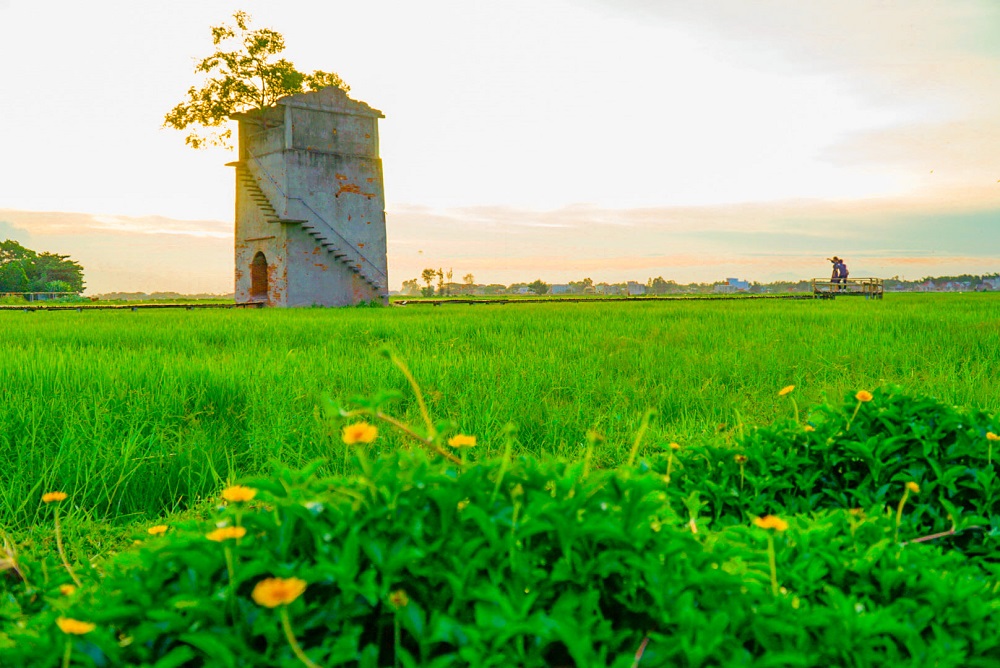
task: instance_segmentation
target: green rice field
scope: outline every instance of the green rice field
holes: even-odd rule
[[[744,425],[764,425],[791,414],[791,401],[777,397],[777,389],[795,384],[795,400],[804,408],[827,397],[837,401],[859,389],[895,385],[951,403],[1000,412],[1000,298],[987,294],[962,295],[890,295],[883,301],[740,300],[541,304],[350,309],[0,313],[0,457],[0,525],[17,532],[38,522],[38,497],[43,490],[66,489],[93,522],[120,525],[162,517],[196,504],[225,482],[265,471],[272,460],[295,467],[323,457],[332,473],[341,466],[343,446],[323,407],[332,402],[394,390],[402,394],[394,413],[419,424],[417,407],[402,375],[379,351],[388,346],[407,362],[426,393],[433,418],[456,420],[462,431],[479,437],[479,455],[496,454],[503,448],[502,430],[509,422],[517,426],[517,450],[581,457],[589,428],[605,436],[594,459],[601,467],[623,463],[644,412],[657,410],[647,437],[653,442],[724,443]],[[392,450],[404,441],[385,428],[377,446]]]
[[[328,310],[161,310],[0,312],[0,620],[0,666],[123,667],[279,666],[551,668],[714,666],[989,667],[1000,663],[1000,562],[996,559],[1000,524],[1000,397],[996,391],[1000,335],[1000,298],[988,295],[889,295],[884,301],[743,299],[422,306]]]

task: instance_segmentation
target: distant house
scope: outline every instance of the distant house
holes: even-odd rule
[[[646,295],[646,286],[635,281],[628,281],[626,288],[628,295]]]
[[[568,284],[552,284],[549,288],[549,294],[554,295],[571,294],[571,289]]]
[[[724,294],[742,292],[747,292],[750,288],[749,282],[740,280],[736,278],[727,278],[723,284],[718,284],[714,286],[714,292]]]
[[[621,285],[615,284],[600,283],[595,286],[595,293],[601,295],[620,295],[622,291],[621,289]]]

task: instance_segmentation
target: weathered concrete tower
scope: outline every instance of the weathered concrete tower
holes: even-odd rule
[[[388,294],[384,192],[377,123],[383,114],[362,102],[351,100],[343,90],[334,87],[281,98],[274,107],[233,115],[239,122],[239,162],[229,163],[236,168],[235,269],[235,294],[237,303],[263,302],[274,306],[339,306],[374,300],[387,304]]]

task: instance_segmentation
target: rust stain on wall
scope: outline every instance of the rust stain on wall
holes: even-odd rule
[[[374,193],[364,192],[357,183],[344,182],[340,186],[335,194],[338,198],[341,194],[346,193],[358,194],[370,199],[374,197]]]

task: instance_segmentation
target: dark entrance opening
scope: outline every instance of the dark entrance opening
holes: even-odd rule
[[[263,252],[257,252],[252,261],[250,269],[251,277],[250,297],[254,300],[267,300],[268,294],[268,264]]]

